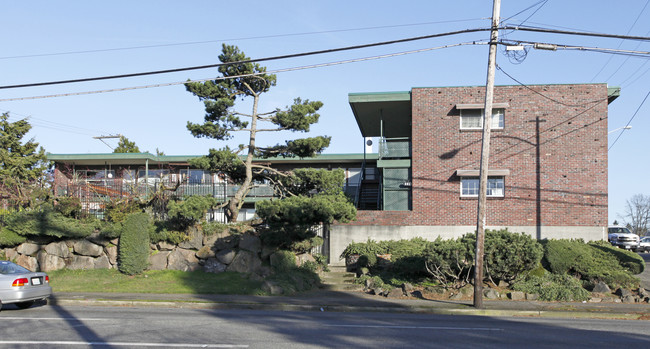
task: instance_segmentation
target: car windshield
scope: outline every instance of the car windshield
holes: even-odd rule
[[[621,234],[628,234],[631,232],[627,229],[629,228],[619,227],[610,227],[609,229],[608,227],[608,231],[611,235],[612,233]]]
[[[11,262],[5,261],[0,261],[0,274],[16,274],[29,273],[30,271],[25,268],[22,267]]]

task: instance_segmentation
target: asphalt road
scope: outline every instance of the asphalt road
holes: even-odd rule
[[[411,348],[497,347],[502,348],[597,347],[649,347],[648,321],[519,318],[472,316],[454,316],[410,314],[248,311],[240,310],[227,311],[147,308],[87,307],[67,307],[43,305],[25,310],[5,310],[0,313],[0,348],[67,348],[82,347],[123,348],[307,348]]]

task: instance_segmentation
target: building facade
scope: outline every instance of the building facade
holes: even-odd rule
[[[604,84],[579,84],[573,85],[499,86],[494,89],[491,145],[488,180],[487,229],[507,228],[511,231],[527,233],[536,238],[581,238],[587,240],[605,239],[607,222],[607,128],[608,106],[620,93],[619,88],[609,88]],[[378,210],[359,210],[356,222],[331,227],[330,238],[333,264],[343,263],[337,256],[351,241],[380,240],[420,237],[431,240],[439,237],[454,238],[476,230],[478,189],[485,87],[449,87],[417,88],[404,92],[349,94],[349,101],[363,137],[379,137],[380,148],[377,169],[382,195]]]

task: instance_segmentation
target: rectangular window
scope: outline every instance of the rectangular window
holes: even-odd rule
[[[483,123],[484,109],[461,109],[460,114],[460,125],[461,129],[468,130],[482,129]],[[504,129],[504,119],[505,109],[501,108],[494,108],[492,111],[492,120],[491,129]]]
[[[461,177],[461,197],[478,197],[479,191],[479,177]],[[505,183],[504,177],[489,177],[487,185],[487,197],[504,197],[504,193]]]

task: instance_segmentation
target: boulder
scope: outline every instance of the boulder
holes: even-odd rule
[[[186,271],[195,271],[200,269],[199,262],[195,254],[195,251],[180,248],[176,248],[175,250],[170,253],[167,259],[167,269]]]
[[[176,246],[172,244],[165,241],[160,241],[162,242],[158,242],[157,245],[158,250],[163,251],[169,251],[173,250]]]
[[[21,254],[16,258],[15,263],[31,271],[37,271],[38,269],[38,263],[36,258],[25,254]]]
[[[220,273],[226,271],[227,266],[216,259],[214,258],[208,258],[205,262],[203,269],[204,272],[215,273]]]
[[[203,245],[203,233],[199,230],[194,227],[189,229],[189,233],[190,239],[179,244],[178,247],[185,249],[199,250]]]
[[[41,250],[37,256],[40,271],[44,271],[45,272],[62,269],[66,267],[65,259],[55,255],[48,254],[45,250]]]
[[[118,251],[118,249],[116,245],[114,245],[110,244],[110,245],[104,247],[104,251],[109,260],[109,262],[113,265],[117,265]]]
[[[235,250],[229,249],[224,249],[216,253],[215,257],[222,263],[227,265],[232,263],[233,260],[236,254]]]
[[[261,239],[257,236],[250,234],[245,234],[240,237],[238,248],[241,250],[245,250],[250,251],[256,253],[260,253],[262,249]]]
[[[99,232],[95,232],[90,235],[91,236],[86,237],[86,239],[93,243],[104,247],[110,244],[110,239],[103,237]]]
[[[200,248],[196,253],[197,258],[202,259],[206,259],[215,257],[215,253],[210,246],[204,246]]]
[[[633,295],[627,295],[623,297],[621,297],[621,301],[624,303],[636,303],[636,297]]]
[[[404,292],[402,288],[394,288],[390,290],[386,296],[389,298],[400,298],[404,296],[405,295]]]
[[[604,300],[602,299],[603,298],[593,297],[589,299],[589,302],[592,303],[600,303]]]
[[[539,299],[539,295],[538,294],[534,294],[526,293],[526,300],[533,301],[537,300]]]
[[[276,247],[264,246],[263,245],[261,253],[261,257],[263,260],[267,260],[271,255],[277,251],[277,249]]]
[[[508,294],[510,299],[513,300],[519,301],[521,300],[525,300],[526,298],[525,293],[520,291],[513,291]]]
[[[273,282],[267,280],[263,282],[262,286],[262,290],[267,293],[273,295],[280,295],[284,293],[284,292],[283,288]]]
[[[40,246],[36,244],[26,242],[21,244],[16,248],[16,252],[20,254],[29,256],[33,256],[40,250]]]
[[[169,254],[170,255],[171,251],[159,251],[159,252],[149,256],[149,265],[148,269],[151,270],[163,270],[167,269],[167,263]]]
[[[65,259],[71,257],[71,253],[67,245],[64,241],[59,241],[61,242],[54,242],[49,244],[45,246],[45,250],[48,254],[56,256]]]
[[[499,292],[493,289],[489,288],[485,290],[484,289],[484,294],[485,298],[490,299],[499,299],[501,296]]]
[[[239,240],[239,236],[235,235],[231,235],[228,231],[212,235],[207,241],[205,245],[210,246],[216,251],[227,249],[234,249],[238,244]]]
[[[632,296],[634,294],[628,289],[620,288],[616,290],[615,294],[621,297],[621,299],[622,299],[628,296]]]
[[[95,269],[95,258],[88,256],[77,255],[73,255],[73,256],[66,265],[67,269],[80,270],[86,270]]]
[[[94,259],[94,268],[97,269],[110,269],[112,268],[112,264],[110,262],[108,257],[104,254],[102,254],[102,255]]]
[[[87,240],[83,239],[84,240],[78,240],[74,242],[73,247],[75,253],[79,255],[85,256],[98,257],[103,254],[103,246],[95,244]]]
[[[607,294],[612,292],[608,285],[605,282],[599,281],[594,285],[592,292],[597,293],[605,293]]]
[[[240,250],[229,265],[226,271],[231,271],[243,273],[254,273],[260,268],[262,264],[261,260],[258,255],[250,251],[244,250]]]
[[[311,254],[307,253],[303,253],[303,254],[296,255],[296,262],[297,266],[301,266],[306,262],[315,262],[315,260],[313,256]]]
[[[403,283],[401,287],[402,287],[403,292],[407,295],[410,295],[414,290],[414,288],[412,284],[408,283]]]
[[[7,260],[15,260],[15,259],[18,255],[17,250],[8,248],[4,250],[5,256]]]

